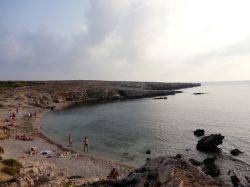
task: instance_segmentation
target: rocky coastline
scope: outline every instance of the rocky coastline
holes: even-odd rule
[[[229,186],[220,179],[214,179],[204,173],[179,155],[175,157],[162,157],[147,160],[146,164],[138,169],[118,163],[86,154],[80,154],[58,144],[44,135],[40,131],[39,123],[44,113],[54,110],[57,110],[77,104],[108,102],[130,99],[136,99],[148,97],[155,97],[164,96],[181,93],[180,89],[197,86],[201,84],[191,83],[155,83],[133,82],[116,82],[94,81],[49,81],[45,82],[31,82],[29,86],[6,87],[0,87],[0,105],[1,117],[0,130],[7,135],[1,142],[1,146],[5,152],[0,155],[2,160],[13,158],[19,161],[22,165],[19,174],[12,177],[5,181],[1,181],[1,186],[106,186],[209,186]],[[35,145],[41,150],[52,150],[54,154],[52,157],[40,154],[31,155],[26,152]],[[111,180],[107,180],[106,176],[113,167],[119,171],[120,179],[115,181]],[[21,141],[14,138],[18,134],[25,134],[33,139],[30,141]],[[9,116],[12,112],[16,114],[14,121],[9,120]],[[28,112],[36,115],[28,118]],[[17,108],[20,111],[16,112]]]

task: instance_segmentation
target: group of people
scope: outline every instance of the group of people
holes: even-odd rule
[[[88,137],[84,137],[83,142],[84,147],[83,149],[84,153],[86,150],[88,153],[89,149],[89,142]],[[72,147],[73,143],[73,139],[71,133],[69,133],[68,138],[69,147]]]

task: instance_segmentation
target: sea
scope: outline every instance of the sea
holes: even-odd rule
[[[53,140],[65,146],[68,146],[68,134],[71,133],[73,140],[73,149],[83,153],[83,138],[88,136],[90,147],[89,154],[137,167],[141,166],[145,163],[147,158],[153,158],[159,156],[174,156],[181,153],[186,159],[192,158],[201,161],[208,157],[217,156],[216,163],[219,167],[223,175],[226,176],[229,170],[234,170],[239,177],[250,176],[250,81],[236,81],[234,82],[207,82],[198,87],[182,89],[183,93],[167,96],[167,99],[157,100],[150,98],[120,101],[110,103],[94,104],[85,104],[47,113],[42,120],[42,131]],[[200,138],[193,135],[193,131],[197,129],[205,129],[205,135],[220,133],[224,136],[223,144],[219,145],[221,151],[214,153],[204,153],[196,150],[196,145]],[[235,157],[231,155],[230,151],[237,148],[245,153]],[[197,92],[202,92],[202,95],[193,95]],[[147,154],[150,150],[151,154]]]

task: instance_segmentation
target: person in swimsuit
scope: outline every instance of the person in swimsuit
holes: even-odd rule
[[[118,179],[119,178],[119,174],[117,170],[114,168],[110,171],[110,172],[108,176],[106,177],[109,179]]]
[[[88,151],[89,141],[87,137],[85,137],[83,141],[84,147],[84,153],[86,149],[87,153]]]
[[[73,143],[73,139],[71,135],[71,133],[69,133],[68,138],[69,147],[71,147]]]

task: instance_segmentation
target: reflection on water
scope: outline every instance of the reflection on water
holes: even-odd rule
[[[200,87],[185,89],[184,93],[173,96],[168,96],[167,100],[144,99],[104,104],[88,105],[81,106],[59,111],[48,113],[43,120],[43,130],[51,137],[62,144],[67,145],[67,136],[69,132],[73,135],[75,149],[82,150],[82,138],[88,135],[92,154],[109,158],[126,163],[139,166],[144,163],[147,157],[153,157],[161,155],[173,155],[180,153],[184,155],[188,158],[192,157],[201,161],[209,155],[195,151],[196,144],[199,139],[193,135],[193,130],[200,128],[205,128],[206,134],[217,133],[222,133],[225,137],[224,143],[220,146],[223,152],[217,156],[222,169],[237,168],[249,172],[250,168],[246,163],[250,163],[250,82],[232,82],[230,83],[207,83]],[[230,153],[230,149],[238,148],[245,153],[237,157],[237,162],[233,162]],[[193,95],[193,92],[203,92],[208,93],[203,95]],[[146,154],[147,150],[151,150],[151,155]]]

